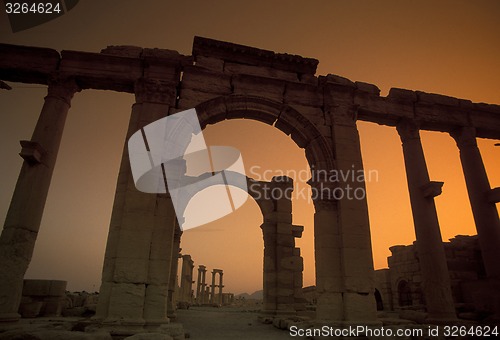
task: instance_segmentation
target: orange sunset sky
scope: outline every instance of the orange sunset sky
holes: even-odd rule
[[[29,30],[12,34],[6,15],[0,12],[0,42],[72,50],[97,52],[109,45],[131,45],[172,49],[189,56],[195,35],[281,52],[316,58],[320,61],[316,75],[337,74],[347,78],[377,84],[385,97],[392,86],[442,94],[500,105],[500,1],[408,1],[404,0],[312,1],[84,1],[60,18]],[[99,290],[103,258],[121,153],[133,98],[132,94],[88,90],[74,95],[33,259],[26,277],[68,280],[69,290]],[[400,141],[395,129],[358,121],[365,169],[378,171],[378,180],[367,182],[367,190],[375,268],[386,268],[390,245],[411,243],[415,239]],[[226,290],[236,293],[262,290],[262,216],[256,203],[250,198],[244,206],[231,215],[201,227],[186,231],[182,238],[182,253],[191,254],[197,266],[202,263],[210,269],[223,268]],[[305,154],[288,136],[270,126],[255,121],[233,120],[210,126],[204,131],[208,144],[233,146],[241,150],[247,173],[260,180],[266,174],[308,170]],[[46,93],[45,86],[11,83],[12,91],[0,91],[0,220],[4,220],[21,165],[19,140],[30,138]],[[422,132],[422,139],[431,179],[444,182],[443,194],[435,199],[444,241],[458,234],[476,234],[456,146],[451,137],[442,133]],[[297,242],[304,258],[304,285],[314,285],[313,206],[306,200],[294,200],[293,223],[305,226],[303,238]],[[492,187],[500,187],[500,147],[494,147],[494,140],[480,140],[479,144]],[[296,181],[297,189],[307,188],[304,183]]]

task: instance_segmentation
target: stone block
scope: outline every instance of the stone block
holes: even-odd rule
[[[363,323],[361,322],[366,321],[376,321],[376,302],[374,297],[372,293],[368,294],[362,294],[347,292],[343,293],[344,310],[345,314],[344,315],[346,321],[351,321]]]
[[[279,234],[288,235],[292,235],[292,224],[290,223],[284,223],[278,222],[276,226],[276,232]]]
[[[296,104],[305,106],[320,107],[323,105],[323,92],[318,87],[306,84],[294,83],[287,83],[284,95],[284,103],[291,104]]]
[[[167,284],[170,276],[169,270],[170,260],[149,260],[148,280],[148,284],[159,285],[163,285]]]
[[[143,316],[145,292],[146,292],[144,284],[121,283],[114,283],[111,290],[110,300],[113,302],[109,304],[108,319],[112,319],[116,318],[120,319],[135,320],[138,322],[144,321]]]
[[[146,286],[146,293],[144,303],[144,317],[146,320],[150,319],[155,320],[162,320],[167,321],[166,309],[165,302],[167,301],[168,293],[168,285],[162,285],[150,284]]]
[[[285,197],[275,200],[275,207],[276,211],[281,212],[292,212],[292,206],[291,197]],[[291,196],[291,192],[287,190],[288,191],[283,192],[283,196]]]
[[[255,66],[226,62],[224,65],[224,72],[226,73],[238,75],[241,74],[252,75],[267,78],[271,78],[289,81],[292,82],[298,82],[299,80],[297,74],[298,73],[294,73],[263,66]]]
[[[276,239],[276,243],[278,246],[287,247],[293,248],[295,246],[294,237],[291,235],[278,234]]]
[[[231,76],[218,72],[212,72],[196,66],[186,66],[183,70],[183,75],[181,85],[181,94],[183,89],[189,89],[207,93],[216,93],[222,95],[226,95],[231,93]]]
[[[34,318],[40,315],[40,313],[44,303],[41,301],[34,301],[30,302],[25,302],[20,304],[18,313],[24,318]]]
[[[270,79],[256,76],[244,75],[236,75],[232,77],[233,93],[239,95],[247,95],[266,98],[279,103],[283,103],[283,94],[285,90],[285,84],[282,80]]]
[[[380,90],[376,85],[368,83],[356,81],[355,84],[357,90],[363,92],[370,94],[376,95],[376,96],[380,95]]]
[[[144,230],[134,230],[124,229],[120,231],[119,242],[117,248],[116,257],[124,259],[124,258],[135,259],[149,259],[150,249],[152,238],[152,232],[146,229]]]
[[[303,269],[303,262],[301,257],[291,256],[290,257],[282,258],[280,261],[280,268],[285,269],[287,269],[295,271],[300,271],[300,273]]]
[[[223,72],[224,66],[224,62],[222,59],[210,57],[206,57],[200,55],[195,57],[195,65],[203,68],[219,72]]]
[[[149,259],[145,258],[142,259],[138,258],[128,258],[120,257],[115,260],[115,265],[113,277],[113,281],[116,282],[130,284],[139,284],[146,283],[148,278],[148,269]]]
[[[393,100],[406,102],[410,102],[412,103],[417,101],[417,93],[414,91],[406,89],[396,88],[391,88],[389,91],[388,98]]]
[[[289,212],[279,212],[275,211],[270,213],[269,213],[264,216],[264,222],[268,222],[285,223],[291,224],[292,222],[292,214]]]
[[[340,76],[332,74],[329,74],[324,77],[322,77],[322,80],[327,83],[344,86],[351,88],[355,88],[356,87],[355,83],[350,80],[347,78]]]
[[[435,104],[450,106],[459,106],[459,102],[457,98],[452,97],[438,94],[431,93],[427,93],[420,91],[416,91],[418,102],[421,102]]]
[[[212,93],[204,92],[187,88],[182,88],[179,94],[179,106],[181,108],[181,103],[185,103],[182,106],[184,108],[193,108],[202,103],[211,100],[220,96],[220,94],[216,93]],[[190,103],[188,107],[186,107],[186,103]]]

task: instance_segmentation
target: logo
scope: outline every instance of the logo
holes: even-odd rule
[[[242,158],[239,150],[226,146],[207,146],[201,130],[197,114],[195,109],[190,109],[160,119],[146,126],[133,134],[128,141],[128,148],[133,178],[136,188],[142,192],[154,194],[170,194],[178,222],[182,230],[187,230],[214,221],[231,213],[243,205],[248,197],[247,179]]]

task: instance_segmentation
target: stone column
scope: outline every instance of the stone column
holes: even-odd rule
[[[430,181],[423,150],[420,139],[418,126],[413,121],[403,120],[397,125],[397,130],[401,138],[405,164],[416,238],[416,243],[423,280],[423,288],[429,319],[455,319],[456,315],[452,297],[448,269],[435,205],[434,197],[440,194],[442,183]]]
[[[325,110],[332,120],[331,132],[332,150],[335,159],[334,164],[314,169],[312,182],[319,186],[323,183],[325,191],[318,203],[320,210],[316,212],[315,222],[322,224],[316,229],[320,233],[314,235],[321,244],[317,253],[317,268],[327,266],[320,271],[324,274],[331,262],[335,263],[332,274],[326,273],[327,281],[317,278],[322,287],[324,296],[318,298],[319,317],[334,321],[341,317],[344,322],[360,324],[377,324],[376,305],[374,295],[374,274],[370,230],[363,163],[359,135],[356,124],[357,108],[354,104],[354,90],[348,86],[326,83],[325,88]],[[338,304],[339,280],[331,276],[338,272],[338,261],[330,256],[338,256],[337,251],[340,241],[340,262],[342,301],[343,308],[342,313],[335,307],[331,307],[330,303]],[[326,169],[327,177],[322,179],[319,169]],[[331,174],[339,174],[339,180],[332,179]],[[329,236],[322,240],[322,233]]]
[[[170,197],[166,194],[150,194],[137,191],[132,177],[127,145],[125,142],[116,191],[106,249],[100,294],[96,316],[107,324],[120,325],[133,327],[151,324],[167,323],[167,301],[172,248],[176,217]],[[133,106],[126,139],[143,127],[167,115],[171,106],[175,105],[177,83],[153,79],[139,79],[135,85],[136,102]]]
[[[344,319],[343,306],[343,286],[340,228],[338,220],[337,202],[332,200],[318,198],[314,200],[315,209],[314,220],[314,240],[317,300],[316,313],[317,320],[327,320],[340,321]]]
[[[197,304],[200,304],[201,292],[201,288],[202,270],[202,265],[199,265],[198,270],[197,280],[196,291],[196,300]]]
[[[182,266],[180,283],[181,297],[181,301],[188,304],[192,303],[191,299],[191,295],[193,280],[193,262],[190,255],[182,255]]]
[[[264,245],[263,274],[263,313],[272,314],[276,314],[277,304],[277,298],[276,294],[277,286],[276,239],[276,223],[268,222],[264,222],[261,227],[263,234]]]
[[[214,304],[216,300],[215,297],[215,284],[216,270],[213,270],[212,273],[212,278],[210,290],[209,303]]]
[[[455,140],[460,151],[460,157],[469,197],[475,222],[480,244],[482,256],[488,278],[500,279],[500,222],[497,208],[494,201],[488,199],[488,195],[491,191],[491,189],[487,175],[478,146],[476,141],[475,128],[471,127],[463,127],[452,132],[451,135]]]
[[[206,267],[203,265],[199,265],[198,272],[197,294],[197,305],[201,305],[205,303],[204,295],[205,297],[205,290],[206,282],[205,284],[206,276]]]
[[[0,237],[0,271],[2,276],[0,283],[0,321],[16,320],[20,317],[17,313],[22,293],[23,278],[31,260],[52,176],[56,161],[66,119],[72,97],[79,89],[74,79],[61,77],[56,75],[49,80],[48,92],[31,140],[21,142],[22,150],[20,154],[24,160],[5,221],[4,228]]]
[[[179,258],[180,244],[182,232],[179,227],[178,223],[175,223],[176,227],[174,234],[174,237],[172,249],[172,253],[170,271],[170,276],[168,293],[167,316],[171,319],[175,319],[176,315],[175,310],[176,310],[175,291],[177,284],[178,258]]]
[[[221,269],[219,272],[219,277],[218,294],[218,300],[219,305],[222,305],[223,303],[222,299],[223,297],[223,272]]]

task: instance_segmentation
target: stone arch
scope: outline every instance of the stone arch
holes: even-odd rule
[[[334,169],[335,165],[331,143],[325,138],[317,127],[312,122],[299,112],[288,105],[264,98],[255,96],[231,95],[214,98],[204,102],[196,106],[196,109],[200,123],[201,128],[204,129],[207,125],[212,124],[228,119],[235,119],[240,118],[257,120],[275,127],[291,137],[298,146],[305,149],[306,157],[311,168],[329,170]]]

